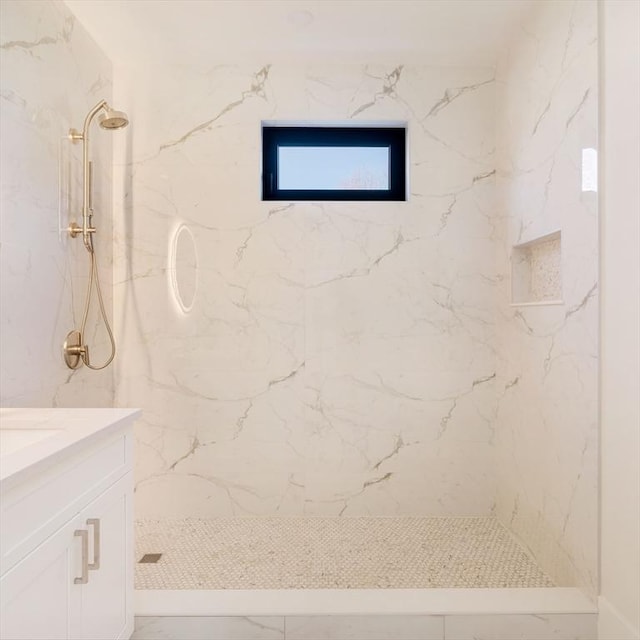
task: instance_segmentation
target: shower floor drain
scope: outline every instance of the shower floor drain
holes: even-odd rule
[[[160,553],[145,553],[139,561],[139,563],[144,564],[157,563],[163,555]]]

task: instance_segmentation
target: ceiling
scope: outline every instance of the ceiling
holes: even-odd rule
[[[524,13],[531,8],[536,0],[65,0],[68,6],[114,63],[167,64],[208,64],[242,59],[267,58],[271,62],[289,58],[340,61],[365,61],[388,60],[452,66],[465,65],[492,66]]]

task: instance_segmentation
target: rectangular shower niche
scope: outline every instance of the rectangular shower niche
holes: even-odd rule
[[[561,241],[561,231],[555,231],[524,243],[512,246],[511,263],[512,304],[516,306],[562,304]]]

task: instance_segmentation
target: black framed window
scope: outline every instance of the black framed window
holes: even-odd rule
[[[401,201],[406,200],[406,127],[273,126],[262,125],[262,200],[326,200]]]

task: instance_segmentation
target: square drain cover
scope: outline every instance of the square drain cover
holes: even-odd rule
[[[157,563],[163,554],[159,553],[147,553],[149,554],[144,554],[142,558],[139,561],[139,563]]]

